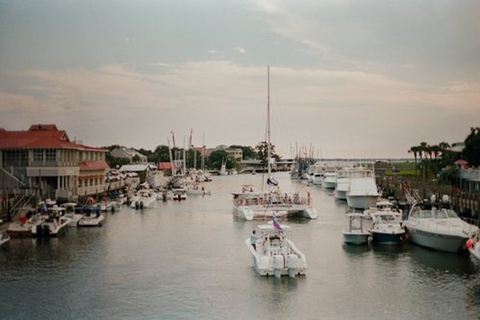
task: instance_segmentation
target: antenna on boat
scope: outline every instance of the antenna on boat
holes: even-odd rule
[[[271,170],[270,159],[271,155],[270,144],[270,132],[271,134],[270,127],[270,81],[269,66],[267,66],[267,159],[268,179],[272,178],[271,177]]]

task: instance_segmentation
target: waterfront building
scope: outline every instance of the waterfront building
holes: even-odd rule
[[[109,189],[105,183],[105,172],[109,167],[105,160],[105,156],[108,150],[89,146],[70,140],[65,130],[59,130],[55,124],[35,124],[25,131],[10,131],[0,128],[0,187],[3,195],[12,191],[21,189],[28,190],[38,190],[41,198],[62,199],[74,199],[78,197],[99,194]]]
[[[123,147],[121,148],[117,148],[112,150],[110,153],[112,157],[120,159],[128,159],[130,164],[147,164],[147,156],[146,156],[135,150]],[[136,160],[138,161],[133,161]]]

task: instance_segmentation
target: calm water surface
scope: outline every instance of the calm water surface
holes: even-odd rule
[[[243,175],[214,177],[214,181],[205,185],[214,193],[210,196],[191,198],[182,202],[157,202],[156,208],[146,209],[141,213],[127,208],[108,216],[104,227],[92,229],[72,229],[60,239],[13,239],[7,248],[0,250],[0,310],[2,319],[478,319],[480,314],[480,264],[467,254],[454,254],[431,251],[408,243],[399,247],[347,246],[343,244],[341,231],[347,227],[346,204],[335,201],[333,194],[313,185],[309,187],[303,182],[290,181],[288,173],[276,173],[275,177],[285,191],[310,191],[319,215],[318,220],[292,220],[285,222],[292,226],[294,243],[306,254],[308,266],[307,276],[302,278],[260,278],[250,265],[250,260],[244,241],[259,222],[249,222],[233,219],[231,192],[240,190],[242,184],[260,184],[261,176]]]

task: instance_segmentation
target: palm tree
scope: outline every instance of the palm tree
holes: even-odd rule
[[[418,146],[415,146],[411,147],[408,151],[409,153],[413,153],[414,154],[415,162],[415,177],[417,177],[417,156],[419,152],[419,148]]]
[[[424,142],[421,142],[419,147],[420,151],[420,156],[422,167],[422,178],[425,183],[425,181],[426,175],[425,177],[426,172],[426,162],[424,161],[424,157],[426,161],[429,145],[428,147],[428,143]]]

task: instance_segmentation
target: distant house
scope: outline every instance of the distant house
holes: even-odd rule
[[[243,160],[243,150],[240,148],[228,148],[228,146],[224,145],[220,145],[215,148],[211,150],[210,149],[210,154],[213,150],[214,151],[222,150],[226,152],[228,157],[232,159],[235,159],[239,161]]]
[[[123,148],[117,148],[110,151],[111,156],[115,158],[122,159],[128,159],[131,163],[135,163],[146,164],[147,162],[147,156],[144,155],[133,149]],[[133,160],[136,156],[139,160],[140,161],[135,161]]]

